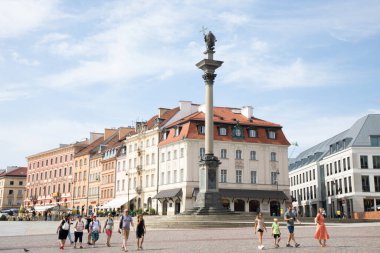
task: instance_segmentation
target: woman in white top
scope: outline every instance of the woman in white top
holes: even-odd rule
[[[74,248],[76,248],[77,242],[79,238],[80,249],[81,248],[83,248],[82,244],[83,232],[85,226],[83,221],[82,220],[82,216],[79,215],[78,217],[78,221],[75,224],[74,229],[74,233],[75,241]]]
[[[258,237],[259,241],[258,249],[262,250],[264,247],[264,245],[262,243],[262,239],[264,230],[267,231],[264,221],[263,215],[260,211],[260,213],[258,213],[256,217],[254,226],[255,234],[258,233]]]

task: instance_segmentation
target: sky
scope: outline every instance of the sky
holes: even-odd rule
[[[225,62],[217,71],[214,87],[214,105],[231,107],[254,106],[254,117],[281,124],[288,141],[299,144],[290,146],[289,155],[293,157],[302,151],[350,127],[358,119],[370,113],[380,113],[380,1],[312,1],[296,0],[206,1],[175,0],[147,1],[142,0],[106,1],[86,0],[70,1],[48,0],[0,0],[0,168],[11,166],[26,166],[26,156],[57,147],[61,143],[72,143],[89,137],[89,132],[103,132],[105,128],[128,126],[139,120],[146,120],[157,113],[159,107],[174,108],[180,100],[204,103],[204,85],[201,71],[194,65],[204,58],[203,26],[214,33],[217,39],[214,58]]]

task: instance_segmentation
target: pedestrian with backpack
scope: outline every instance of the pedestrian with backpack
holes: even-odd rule
[[[92,243],[92,247],[95,248],[95,244],[99,239],[99,233],[101,233],[101,226],[100,222],[94,214],[93,219],[89,226],[91,235]]]
[[[77,244],[78,238],[81,250],[83,248],[82,244],[82,240],[84,227],[85,226],[83,221],[82,220],[82,216],[79,215],[78,217],[78,221],[75,224],[74,228],[74,232],[75,242],[74,247],[75,249]]]

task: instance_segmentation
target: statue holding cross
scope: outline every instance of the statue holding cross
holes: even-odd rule
[[[210,30],[207,35],[205,33],[204,38],[206,44],[207,50],[208,51],[214,51],[215,47],[216,38],[212,32]]]

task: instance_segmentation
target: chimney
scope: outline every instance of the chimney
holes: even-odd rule
[[[253,115],[253,107],[251,106],[243,106],[241,110],[242,115],[249,119],[251,119],[251,118]]]
[[[103,137],[103,135],[105,134],[101,133],[90,132],[90,137],[89,144],[93,143],[93,142],[101,137]]]
[[[125,136],[129,133],[134,131],[134,128],[132,127],[120,127],[118,130],[119,140],[122,140],[123,136],[125,139]]]
[[[108,139],[110,137],[118,131],[117,129],[111,128],[113,129],[106,128],[104,131],[104,140]]]
[[[158,114],[158,118],[162,118],[162,117],[166,112],[170,110],[171,109],[163,108],[158,108],[159,110]]]

